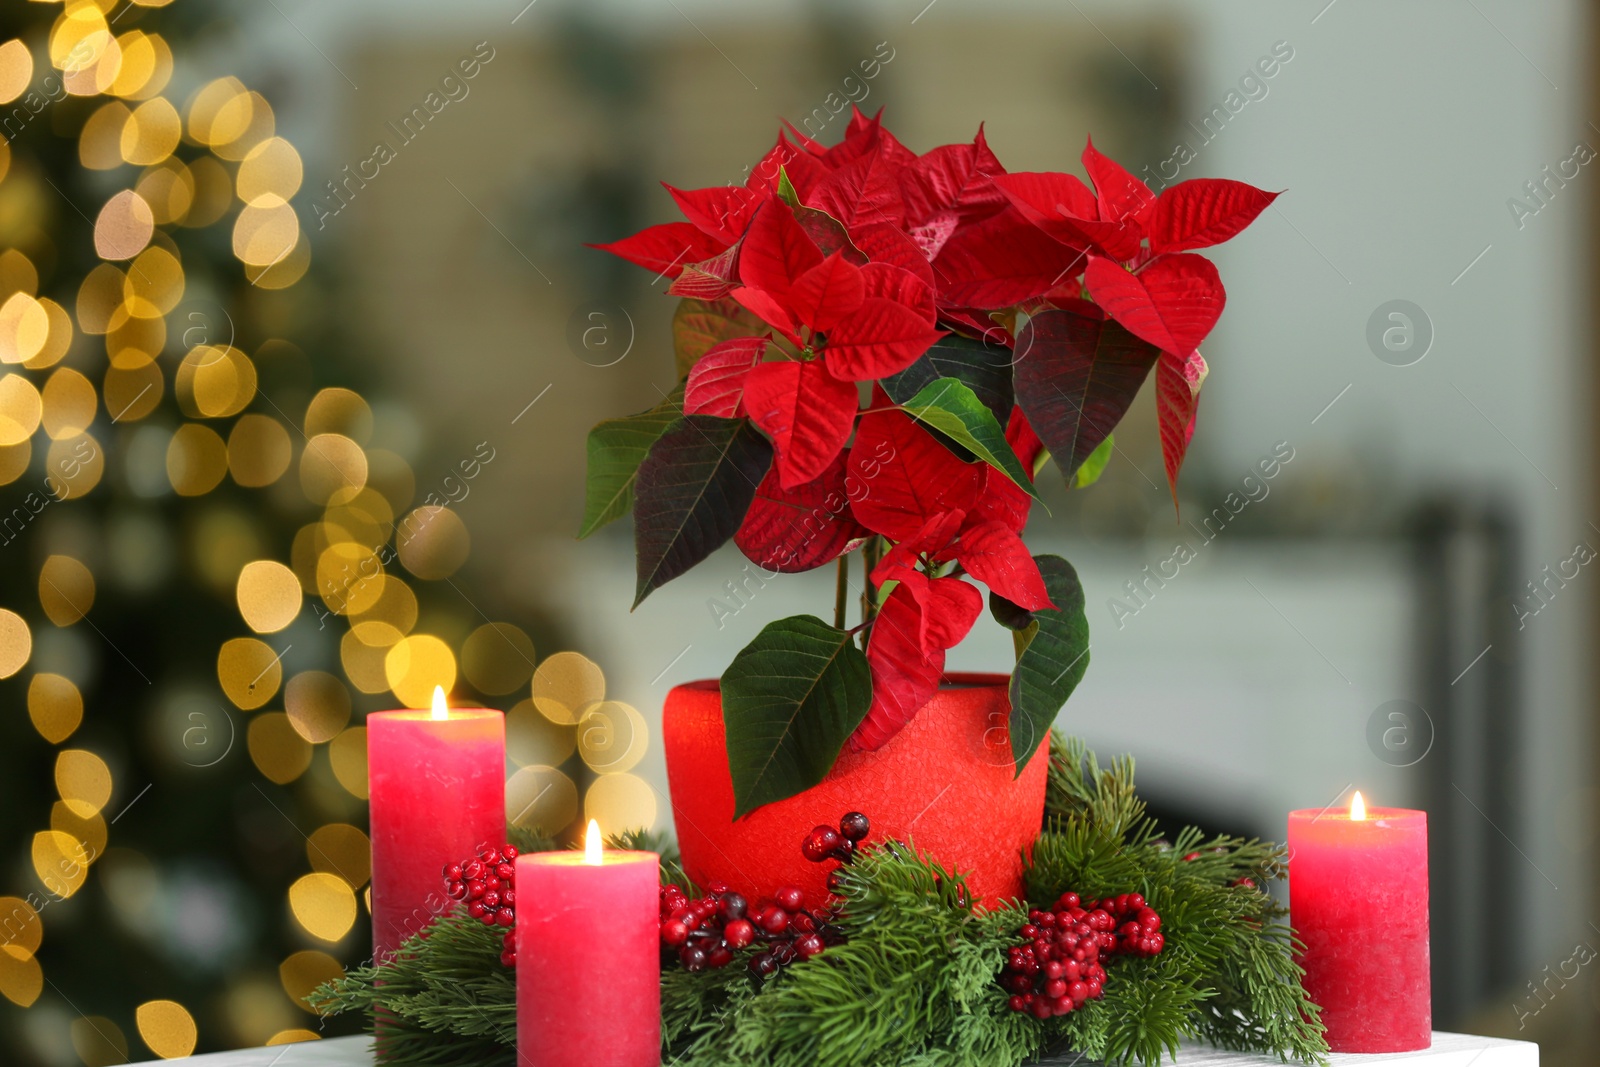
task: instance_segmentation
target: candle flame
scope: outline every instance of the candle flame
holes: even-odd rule
[[[1366,805],[1359,790],[1354,793],[1351,803],[1349,816],[1352,821],[1365,821],[1367,817]]]
[[[447,720],[449,716],[445,693],[442,686],[436,686],[433,693],[431,719],[437,721]]]
[[[602,850],[603,840],[597,820],[589,819],[585,837],[585,864],[598,866],[602,864]]]

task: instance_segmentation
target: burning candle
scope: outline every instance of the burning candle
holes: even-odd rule
[[[604,851],[597,822],[588,822],[585,851],[526,854],[516,860],[517,911],[516,930],[518,1067],[656,1067],[660,1062],[659,856],[651,852]]]
[[[1291,812],[1288,824],[1290,919],[1306,949],[1301,960],[1307,994],[1320,1006],[1330,1048],[1337,1052],[1373,1053],[1421,1050],[1431,1045],[1431,1002],[1428,922],[1427,813],[1408,809],[1368,808],[1357,791],[1347,813],[1312,809]]]
[[[506,840],[504,714],[494,709],[448,709],[442,688],[435,688],[432,710],[378,711],[367,716],[372,860],[373,939],[375,959],[386,957],[453,903],[443,893],[442,872],[446,865],[466,860],[486,845],[500,845]]]

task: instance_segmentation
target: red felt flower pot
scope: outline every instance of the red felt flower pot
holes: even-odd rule
[[[1046,739],[1016,778],[1007,726],[1009,718],[1008,680],[1004,675],[954,674],[901,732],[876,752],[845,752],[824,782],[793,797],[761,807],[736,823],[718,681],[710,680],[677,685],[668,695],[664,708],[663,737],[677,835],[686,873],[699,885],[720,880],[756,899],[783,885],[799,885],[813,901],[826,895],[826,876],[835,863],[812,864],[802,856],[801,842],[819,824],[836,825],[840,816],[853,809],[867,814],[872,824],[868,844],[890,839],[909,841],[946,868],[963,872],[975,897],[989,904],[1022,896],[1023,853],[1031,848],[1042,824],[1048,761]]]

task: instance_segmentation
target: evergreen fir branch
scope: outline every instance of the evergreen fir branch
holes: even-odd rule
[[[1018,1067],[1063,1046],[1113,1065],[1157,1066],[1185,1039],[1199,1038],[1224,1048],[1272,1053],[1285,1062],[1323,1063],[1326,1048],[1316,1008],[1306,998],[1283,910],[1260,887],[1285,874],[1285,853],[1276,844],[1183,830],[1171,843],[1159,840],[1133,788],[1133,763],[1124,757],[1103,770],[1082,742],[1054,736],[1044,831],[1035,843],[1026,874],[1027,898],[1046,908],[1068,889],[1090,899],[1139,891],[1162,916],[1165,948],[1156,958],[1111,958],[1103,996],[1065,1017],[1043,1021],[1010,1010],[997,978],[1026,918],[1026,906],[975,910],[964,878],[897,841],[864,850],[838,875],[841,909],[836,921],[848,941],[760,980],[745,967],[756,947],[747,948],[726,968],[693,973],[668,965],[662,973],[662,1051],[670,1067],[868,1067]],[[457,911],[443,917],[382,966],[359,968],[317,990],[309,1000],[325,1015],[356,1010],[385,1015],[376,1050],[385,1067],[511,1067],[515,1046],[515,977],[499,963],[502,933]],[[663,855],[662,878],[692,891],[670,846],[653,835],[627,831],[611,840],[616,847],[654,849]]]

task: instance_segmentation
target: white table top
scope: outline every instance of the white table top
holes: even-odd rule
[[[1538,1047],[1532,1043],[1436,1032],[1431,1049],[1411,1053],[1367,1055],[1335,1054],[1330,1057],[1331,1067],[1386,1067],[1402,1063],[1406,1067],[1539,1067]],[[189,1067],[372,1067],[373,1061],[368,1037],[354,1036],[271,1047],[238,1050],[156,1062]],[[1266,1067],[1279,1064],[1274,1058],[1226,1052],[1205,1047],[1186,1048],[1178,1061],[1179,1067]],[[1082,1064],[1076,1060],[1061,1060],[1051,1062]]]

